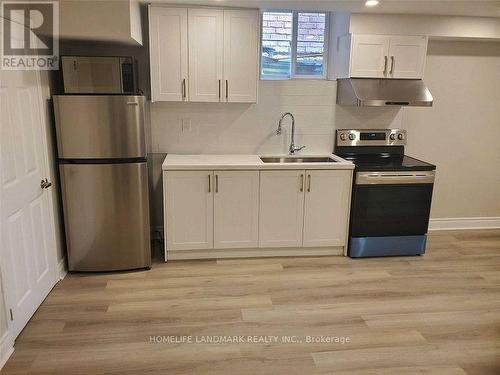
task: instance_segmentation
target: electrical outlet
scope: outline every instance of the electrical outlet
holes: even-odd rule
[[[192,128],[191,119],[187,118],[183,118],[182,121],[182,132],[191,132],[192,130]]]

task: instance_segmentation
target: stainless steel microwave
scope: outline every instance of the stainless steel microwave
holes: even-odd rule
[[[64,87],[65,94],[136,94],[135,81],[135,71],[133,57],[105,57],[83,56],[62,56],[61,59]]]

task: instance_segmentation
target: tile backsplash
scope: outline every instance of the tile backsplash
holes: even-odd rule
[[[231,153],[274,154],[287,153],[290,137],[290,120],[285,118],[282,136],[276,135],[277,123],[282,113],[289,111],[296,117],[296,144],[307,146],[302,153],[313,154],[327,154],[333,152],[335,128],[353,128],[397,127],[401,126],[401,116],[399,108],[361,108],[336,106],[336,82],[321,80],[292,80],[288,81],[259,81],[259,104],[191,103],[152,103],[151,108],[151,117],[153,148],[153,153],[179,153],[183,154],[196,153]]]
[[[336,88],[336,83],[331,81],[260,81],[258,104],[190,103],[152,103],[151,108],[151,116],[153,153],[240,153],[267,154],[286,153],[289,142],[291,128],[289,119],[284,119],[282,136],[276,135],[277,123],[282,113],[289,111],[294,114],[296,127],[296,144],[307,145],[307,153],[331,153],[333,149]]]

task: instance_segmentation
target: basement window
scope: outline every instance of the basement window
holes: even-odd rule
[[[261,44],[261,79],[268,79],[281,80],[301,78],[326,79],[327,52],[328,14],[324,12],[282,11],[264,11],[262,15]]]

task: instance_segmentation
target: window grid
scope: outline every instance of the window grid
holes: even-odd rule
[[[261,30],[261,40],[262,44],[261,49],[261,56],[260,77],[264,80],[278,80],[301,79],[326,79],[327,75],[328,54],[329,20],[329,12],[323,12],[297,11],[275,10],[269,10],[261,12],[261,19],[262,23]],[[290,62],[290,70],[289,74],[275,75],[267,75],[263,74],[263,64],[264,42],[277,41],[275,40],[264,37],[264,29],[264,15],[267,13],[276,14],[278,13],[292,15],[292,30]],[[313,14],[324,14],[323,48],[322,59],[322,66],[323,70],[321,75],[311,75],[297,74],[297,57],[298,36],[299,14],[306,14],[310,16]],[[320,43],[321,41],[313,41]]]
[[[260,70],[262,79],[271,80],[279,80],[290,79],[292,74],[291,63],[292,65],[293,43],[293,12],[281,10],[274,10],[262,12],[261,42],[261,68]],[[263,58],[266,53],[265,49],[267,42],[271,42],[280,43],[276,52],[279,54],[283,54],[285,47],[285,43],[288,42],[289,48],[288,46],[289,51],[290,61],[288,70],[288,74],[273,74],[265,75],[263,72]],[[264,18],[266,14],[273,16],[273,15],[278,17],[278,22],[283,24],[275,24],[272,22],[267,22],[267,27],[272,26],[274,30],[267,33],[265,22],[267,20]],[[282,38],[278,39],[269,34],[275,34],[275,27],[279,28],[282,33]],[[286,25],[291,29],[290,35],[286,37]],[[272,36],[267,38],[266,35]],[[269,56],[273,57],[274,53]]]

